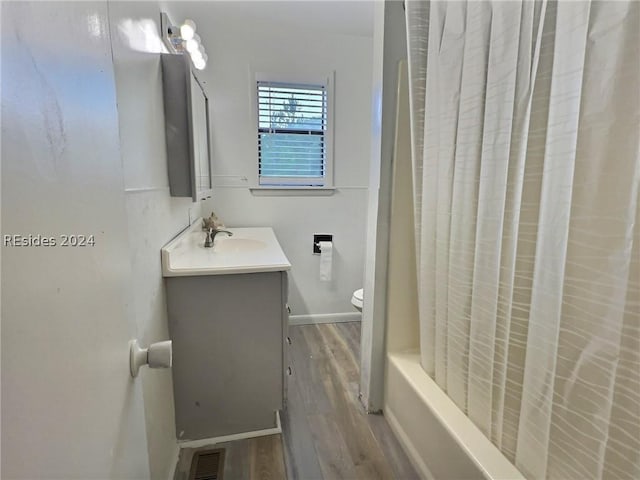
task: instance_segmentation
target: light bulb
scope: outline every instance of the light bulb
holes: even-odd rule
[[[204,58],[198,49],[195,51],[190,53],[191,58],[194,63],[198,60],[204,60]]]
[[[202,70],[205,68],[206,64],[205,60],[201,57],[199,57],[193,60],[193,61],[195,68],[199,69],[197,70]]]
[[[187,41],[185,46],[186,50],[190,53],[197,51],[201,48],[200,37],[196,34],[193,38]]]
[[[198,43],[195,39],[191,39],[186,41],[185,48],[187,52],[192,53],[198,51],[199,44]]]
[[[181,37],[185,40],[191,40],[194,36],[196,28],[195,22],[187,18],[180,27],[180,33]]]

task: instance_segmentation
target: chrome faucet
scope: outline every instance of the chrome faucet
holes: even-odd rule
[[[204,246],[205,248],[209,248],[213,247],[215,238],[217,234],[221,233],[225,233],[229,236],[231,236],[234,234],[232,232],[225,230],[218,229],[214,228],[209,228],[206,232],[206,237]]]

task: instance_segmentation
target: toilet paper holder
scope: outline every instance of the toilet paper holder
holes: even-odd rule
[[[138,343],[137,339],[129,341],[130,351],[130,372],[132,377],[136,377],[141,366],[149,364],[149,368],[171,368],[172,364],[172,341],[164,341],[151,344],[148,348],[141,348]]]
[[[332,239],[333,235],[331,234],[314,234],[313,243],[313,253],[316,254],[321,254],[320,243],[321,242],[325,241],[332,242]]]

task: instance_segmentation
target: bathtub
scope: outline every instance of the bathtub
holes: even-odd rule
[[[502,454],[463,413],[426,373],[421,367],[418,353],[394,353],[388,352],[387,358],[384,415],[418,472],[424,479],[433,480],[492,479],[525,480],[524,476]]]

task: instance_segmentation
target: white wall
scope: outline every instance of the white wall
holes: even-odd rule
[[[206,212],[212,209],[230,226],[272,226],[292,266],[289,298],[293,315],[339,314],[355,312],[350,302],[352,292],[363,285],[364,252],[371,117],[371,85],[372,37],[345,34],[341,20],[332,24],[319,24],[316,17],[323,15],[332,18],[327,9],[362,8],[347,2],[221,2],[199,3],[171,2],[172,20],[179,22],[186,18],[194,18],[209,56],[208,66],[202,73],[212,105],[214,196],[205,205]],[[252,112],[251,96],[256,94],[251,72],[282,73],[284,80],[287,73],[326,74],[335,70],[335,194],[331,196],[279,197],[253,196],[248,188],[254,182],[257,162],[256,127]],[[334,281],[325,284],[319,281],[319,257],[312,254],[313,233],[329,233],[334,235]],[[291,22],[294,17],[300,19],[300,25]]]
[[[129,305],[136,322],[138,339],[142,345],[169,339],[164,287],[161,269],[160,248],[189,223],[189,215],[194,218],[200,215],[200,205],[188,199],[171,197],[169,193],[164,128],[161,69],[159,59],[159,21],[161,8],[157,2],[111,2],[109,10],[111,27],[120,131],[121,151],[124,174],[132,276]],[[152,370],[144,368],[135,381],[142,383],[143,390],[149,462],[151,478],[164,479],[171,477],[177,458],[172,378],[170,370]]]

